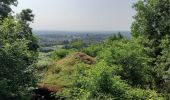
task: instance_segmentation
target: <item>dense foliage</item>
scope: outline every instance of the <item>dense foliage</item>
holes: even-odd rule
[[[164,99],[159,95],[158,95],[156,90],[151,87],[155,87],[155,82],[151,72],[152,72],[152,68],[151,67],[147,65],[147,61],[150,60],[149,56],[145,53],[145,49],[144,48],[140,43],[139,39],[135,39],[129,40],[121,38],[115,38],[115,36],[114,35],[114,39],[109,38],[105,43],[103,43],[99,46],[96,47],[99,48],[96,58],[97,58],[98,62],[97,64],[90,67],[90,69],[86,69],[89,67],[85,64],[79,64],[75,66],[77,68],[75,72],[75,78],[73,86],[71,86],[71,88],[64,90],[61,94],[57,94],[57,95],[61,95],[68,99],[72,98],[73,99],[102,99],[131,100],[133,99],[138,100],[143,100],[152,99],[157,100]],[[88,49],[91,48],[95,48],[95,44],[90,47],[85,49],[84,51],[89,51],[93,52],[93,49]]]
[[[50,58],[51,58],[55,60],[57,60],[61,59],[65,57],[69,54],[69,51],[64,49],[58,49],[58,50],[51,52],[50,56],[49,54]]]
[[[170,58],[169,60],[170,54],[170,46],[169,48],[170,40],[170,17],[169,19],[170,13],[170,1],[168,0],[139,0],[134,6],[137,12],[136,16],[135,17],[134,16],[135,20],[132,26],[132,35],[135,37],[144,37],[140,39],[142,40],[142,43],[140,43],[144,46],[146,53],[150,58],[151,59],[147,61],[147,65],[151,67],[152,69],[152,71],[150,72],[154,78],[153,79],[155,83],[155,87],[157,90],[166,92],[160,88],[162,88],[168,87],[163,85],[169,81],[169,77],[167,77],[167,73],[170,68]]]
[[[27,10],[23,10],[20,14],[17,15],[17,17],[11,15],[7,16],[11,10],[10,6],[11,4],[15,5],[17,1],[15,0],[2,0],[0,3],[1,7],[7,7],[5,8],[0,10],[2,15],[0,16],[4,18],[0,20],[0,71],[1,69],[0,76],[0,99],[3,100],[16,100],[21,99],[19,100],[25,99],[23,100],[28,99],[29,95],[30,97],[29,91],[31,87],[35,85],[35,78],[33,73],[34,71],[34,63],[36,62],[37,56],[37,52],[38,46],[36,38],[33,35],[32,30],[29,25],[30,21],[32,21],[33,20],[32,11],[28,9]],[[7,10],[8,11],[3,11],[3,10]]]
[[[149,100],[147,99],[156,100],[165,100],[170,98],[170,75],[169,71],[170,59],[170,50],[169,46],[170,42],[170,28],[169,24],[170,20],[169,18],[170,14],[170,0],[140,0],[134,4],[134,8],[136,9],[137,13],[134,17],[135,20],[132,26],[132,38],[130,39],[123,38],[120,34],[111,37],[106,41],[97,45],[92,45],[89,47],[84,49],[83,51],[97,59],[97,64],[92,66],[87,70],[85,64],[78,64],[75,74],[75,80],[73,85],[67,90],[63,91],[60,95],[62,95],[66,98],[79,99],[105,99],[128,100]]]
[[[34,72],[35,65],[37,65],[37,77],[41,77],[37,85],[53,92],[54,92],[57,99],[80,100],[168,100],[170,97],[170,44],[170,0],[140,0],[133,6],[137,12],[133,19],[135,19],[132,25],[132,38],[124,37],[119,33],[110,37],[106,40],[99,43],[94,43],[90,45],[86,42],[80,39],[70,40],[62,40],[64,46],[60,44],[60,46],[54,46],[58,48],[51,52],[45,53],[41,53],[39,62],[35,64],[38,56],[38,45],[37,40],[33,35],[30,25],[34,18],[31,10],[29,9],[24,10],[19,14],[15,16],[10,15],[11,10],[10,5],[17,5],[17,0],[6,0],[0,1],[0,7],[6,7],[7,11],[0,10],[0,68],[0,99],[4,100],[11,99],[22,100],[29,99],[30,94],[29,91],[36,83]],[[81,34],[82,37],[88,37],[88,34],[84,35]],[[55,44],[47,44],[46,45],[50,46]],[[43,94],[40,98],[44,98]],[[73,36],[77,36],[75,33]]]
[[[10,14],[12,10],[10,6],[12,5],[17,6],[17,0],[1,0],[0,3],[0,19],[7,17],[9,14],[9,12]]]

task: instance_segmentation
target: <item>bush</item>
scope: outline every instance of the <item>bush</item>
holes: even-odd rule
[[[28,95],[28,88],[34,86],[35,81],[35,77],[33,73],[34,71],[34,66],[31,64],[36,61],[35,58],[36,53],[30,52],[29,52],[26,44],[28,44],[23,40],[19,40],[15,42],[10,44],[11,45],[5,44],[3,48],[0,48],[0,66],[1,64],[0,70],[2,71],[0,74],[0,87],[2,91],[1,90],[2,95],[6,95],[6,93],[7,91],[9,95],[6,97],[12,97],[16,95],[17,97],[21,95],[21,96],[26,95]]]
[[[58,60],[65,57],[69,54],[69,51],[64,49],[59,49],[55,51],[54,51],[49,55],[50,57],[51,58],[55,60]]]
[[[97,56],[99,51],[101,51],[102,47],[103,46],[99,46],[102,44],[96,44],[94,45],[95,44],[91,45],[88,47],[84,49],[83,48],[83,52],[84,52],[89,55],[93,57],[96,57]]]
[[[81,40],[73,40],[71,43],[67,44],[62,48],[67,49],[69,49],[80,50],[84,48],[84,47],[88,47],[86,46],[88,45]]]

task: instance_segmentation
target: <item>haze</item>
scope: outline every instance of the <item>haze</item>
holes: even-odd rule
[[[130,29],[131,24],[133,20],[132,16],[136,13],[135,12],[132,8],[132,4],[138,0],[19,0],[19,4],[17,8],[13,7],[15,12],[19,12],[23,9],[29,8],[33,10],[33,12],[35,15],[35,20],[33,24],[31,24],[34,30],[54,30],[73,31],[120,31],[118,30],[125,31],[129,31]]]

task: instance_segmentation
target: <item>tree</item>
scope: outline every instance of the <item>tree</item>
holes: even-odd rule
[[[170,40],[170,17],[169,19],[170,13],[170,1],[168,0],[139,0],[135,5],[134,3],[134,7],[137,12],[135,16],[134,17],[135,20],[132,25],[132,33],[133,37],[143,37],[142,42],[142,43],[146,50],[146,52],[152,60],[148,61],[148,65],[152,67],[153,69],[153,71],[151,72],[155,78],[157,88],[161,86],[165,81],[164,77],[164,73],[170,68],[170,58],[169,60],[170,54],[169,56],[170,50],[170,46],[169,48]]]
[[[30,9],[24,9],[26,10],[22,10],[22,11],[19,15],[20,20],[26,22],[30,22],[34,20],[34,15],[32,14],[32,10]]]
[[[86,44],[81,40],[75,40],[70,43],[70,48],[76,49],[79,50],[83,48],[84,47],[86,47]]]
[[[11,5],[17,6],[17,0],[0,0],[0,18],[4,18],[8,16],[8,14],[13,10],[10,8],[10,4]]]
[[[36,62],[38,54],[37,50],[38,46],[36,38],[32,35],[32,30],[29,25],[29,21],[33,21],[32,16],[27,16],[27,12],[24,15],[20,14],[22,16],[15,18],[14,16],[12,17],[7,17],[2,20],[1,19],[0,26],[0,69],[1,70],[0,75],[0,89],[1,87],[0,94],[0,99],[5,100],[10,98],[8,97],[13,97],[17,100],[21,97],[25,97],[28,93],[28,89],[33,86],[34,86],[35,82],[34,71],[34,63]],[[29,11],[28,15],[32,15]]]
[[[23,9],[21,13],[17,15],[17,19],[20,26],[21,28],[22,26],[22,31],[18,32],[20,33],[18,37],[27,39],[28,41],[29,39],[29,45],[28,43],[29,50],[37,51],[38,47],[39,48],[37,39],[33,36],[32,28],[30,28],[30,22],[33,22],[34,18],[34,14],[33,16],[32,11],[31,9],[25,9],[24,11]]]
[[[137,13],[134,18],[135,20],[132,25],[132,34],[134,37],[143,36],[144,36],[146,40],[149,39],[147,40],[145,45],[146,47],[150,47],[152,50],[150,55],[154,57],[156,57],[161,54],[162,49],[160,46],[161,40],[167,36],[168,35],[169,37],[170,33],[170,30],[169,32],[170,26],[170,18],[169,20],[170,12],[170,1],[168,0],[139,0],[134,6],[135,10],[136,8]]]
[[[111,35],[107,41],[110,42],[108,41],[113,42],[115,40],[117,40],[124,39],[123,35],[119,32],[117,34],[113,34],[112,37]]]

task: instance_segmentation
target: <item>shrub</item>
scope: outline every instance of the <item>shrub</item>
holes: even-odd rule
[[[59,49],[55,51],[54,51],[49,55],[50,57],[51,58],[55,60],[56,60],[66,57],[69,53],[69,51],[64,49]]]
[[[97,56],[99,51],[101,51],[102,47],[103,46],[99,46],[102,44],[96,44],[94,45],[95,44],[91,45],[88,47],[84,49],[83,48],[83,52],[84,52],[89,55],[93,57],[96,57]]]

